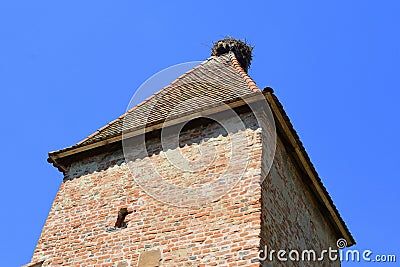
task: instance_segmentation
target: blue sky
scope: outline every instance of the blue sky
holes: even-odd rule
[[[249,73],[260,87],[272,86],[283,104],[302,140],[315,166],[340,212],[358,243],[355,248],[372,250],[377,254],[396,254],[400,262],[399,235],[398,227],[400,223],[399,198],[400,175],[398,169],[400,145],[398,135],[399,127],[400,68],[399,1],[261,1],[257,2],[233,1],[202,1],[196,4],[186,2],[120,1],[1,1],[0,6],[0,109],[1,119],[0,128],[2,139],[1,167],[2,185],[0,189],[1,217],[0,250],[1,266],[18,266],[29,262],[55,195],[62,180],[62,175],[46,161],[48,152],[74,144],[124,112],[136,88],[154,73],[177,63],[206,59],[210,54],[212,42],[227,36],[245,39],[254,46],[254,58]],[[343,266],[368,266],[374,263],[344,263]],[[379,266],[396,266],[388,263]]]

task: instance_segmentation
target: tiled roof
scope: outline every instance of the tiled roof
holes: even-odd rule
[[[137,128],[162,123],[172,111],[175,117],[183,116],[196,110],[203,109],[208,105],[207,101],[201,101],[197,98],[207,97],[219,102],[227,103],[252,94],[260,90],[240,65],[232,52],[226,55],[210,57],[198,66],[180,77],[173,82],[156,93],[115,120],[106,125],[82,141],[73,146],[49,153],[49,161],[61,170],[65,171],[64,166],[57,161],[67,152],[70,156],[80,149],[94,146],[108,140],[115,142],[114,138],[122,135],[122,129],[127,129],[124,123],[129,122],[129,128],[133,130]],[[329,195],[310,160],[294,128],[280,103],[270,88],[263,92],[271,107],[277,124],[289,140],[296,154],[316,193],[333,218],[335,227],[348,239],[349,245],[353,245],[355,241]],[[182,103],[190,99],[189,104],[176,109]],[[128,116],[129,120],[123,120]]]
[[[193,69],[179,77],[173,82],[159,91],[118,118],[104,126],[82,141],[73,146],[58,151],[50,152],[50,156],[56,154],[73,149],[86,146],[97,142],[121,135],[123,128],[133,130],[164,121],[172,112],[176,116],[180,116],[201,108],[205,108],[209,104],[203,98],[210,98],[218,102],[228,102],[252,93],[259,90],[253,81],[242,68],[235,57],[234,53],[231,52],[222,56],[212,56]],[[181,105],[181,109],[176,109],[184,102],[187,104]]]

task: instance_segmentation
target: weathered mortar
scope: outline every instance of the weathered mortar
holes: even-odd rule
[[[159,248],[162,252],[163,266],[261,266],[257,259],[259,250],[266,246],[270,250],[313,249],[317,252],[330,247],[335,248],[336,240],[332,229],[320,211],[320,206],[311,192],[302,179],[302,175],[281,140],[278,137],[276,152],[270,172],[261,169],[268,165],[265,145],[266,129],[271,130],[261,121],[262,131],[252,114],[246,113],[240,116],[245,123],[248,142],[243,146],[244,151],[249,151],[249,163],[242,178],[235,187],[220,199],[196,210],[174,207],[161,202],[146,194],[136,183],[129,170],[121,149],[98,155],[76,162],[71,166],[57,195],[32,258],[32,263],[47,258],[43,266],[115,266],[119,263],[128,266],[136,266],[141,252]],[[180,136],[180,145],[177,149],[189,158],[198,159],[198,143],[203,142],[214,142],[218,159],[209,167],[196,174],[185,173],[174,170],[164,156],[158,139],[150,139],[147,144],[151,161],[170,183],[184,185],[189,182],[203,183],[224,173],[229,157],[230,140],[237,133],[226,133],[218,124],[214,123],[186,130]],[[127,207],[135,212],[127,217],[128,228],[115,231],[107,231],[115,222],[117,212],[120,207]],[[262,266],[304,266],[305,262],[278,262],[275,257],[275,262],[262,262]],[[312,266],[340,266],[339,262],[324,262],[312,262]],[[138,158],[133,163],[140,170],[143,159]],[[259,182],[264,175],[268,175],[260,186]]]
[[[248,165],[243,177],[234,188],[219,200],[197,210],[173,207],[163,203],[149,196],[140,189],[130,174],[121,150],[95,156],[73,164],[69,170],[68,174],[57,195],[34,254],[32,262],[48,258],[43,266],[65,265],[76,266],[114,266],[116,262],[124,260],[136,267],[140,252],[158,248],[162,251],[163,265],[168,266],[235,266],[239,264],[247,266],[259,266],[255,261],[260,243],[260,238],[261,192],[259,185],[261,170],[261,134],[254,117],[245,114],[241,116],[247,125],[248,144],[243,144],[250,154]],[[229,147],[230,138],[234,138],[235,133],[221,134],[220,126],[214,123],[201,128],[189,130],[181,134],[181,140],[187,140],[191,144],[176,148],[190,156],[196,145],[194,141],[215,142],[218,159],[211,166],[196,174],[198,181],[216,177],[224,172],[229,156],[226,152]],[[179,183],[180,173],[172,170],[160,151],[156,140],[151,140],[148,145],[152,149],[151,160],[172,182]],[[127,217],[128,228],[107,233],[106,229],[114,224],[118,209],[123,206],[137,211]],[[134,162],[140,169],[140,158]],[[193,179],[193,174],[188,174],[187,180]]]
[[[271,170],[262,184],[262,214],[261,237],[261,248],[269,253],[273,250],[285,250],[287,254],[285,255],[286,259],[290,250],[296,250],[301,253],[304,250],[314,250],[318,258],[323,250],[333,249],[337,249],[335,234],[332,229],[327,220],[321,213],[320,206],[316,201],[310,189],[305,185],[301,174],[296,167],[293,161],[281,140],[278,137],[276,151],[273,164]],[[293,261],[289,260],[287,262],[279,261],[275,253],[272,263],[268,260],[263,262],[262,266],[341,266],[339,261],[333,262],[328,260],[328,255],[326,254],[322,262]]]
[[[335,248],[336,238],[345,238],[350,246],[356,243],[323,185],[281,104],[268,86],[261,91],[247,73],[252,56],[252,48],[242,41],[226,38],[215,43],[211,57],[118,118],[75,145],[49,153],[48,161],[64,173],[64,179],[52,207],[31,261],[25,267],[42,266],[139,266],[283,266],[339,266],[341,262],[278,262],[258,262],[259,250],[266,247],[271,250],[314,249],[317,253],[330,247]],[[183,126],[189,117],[220,115],[212,118],[229,128],[224,129],[217,123],[205,123],[205,118],[190,121],[182,131],[172,126]],[[171,138],[179,132],[179,142],[166,147],[159,134],[165,130]],[[235,120],[239,113],[245,128],[229,127]],[[116,224],[117,212],[122,210],[119,219]],[[257,111],[257,119],[249,110]],[[147,131],[146,135],[140,135],[141,130]],[[192,208],[205,202],[199,209]]]

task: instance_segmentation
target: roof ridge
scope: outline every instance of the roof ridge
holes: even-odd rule
[[[179,81],[185,76],[197,69],[201,66],[216,57],[212,56],[203,61],[197,66],[184,73],[167,85],[163,87],[158,91],[151,95],[141,102],[125,112],[117,118],[108,123],[102,127],[96,130],[96,131],[77,143],[76,145],[80,145],[84,143],[93,137],[98,134],[103,130],[123,119],[127,116],[127,114],[132,112],[151,100],[161,93],[163,90],[171,87]]]
[[[259,88],[258,87],[254,81],[247,73],[240,64],[235,55],[231,50],[228,54],[231,61],[234,67],[240,74],[244,80],[248,85],[250,89],[254,92],[262,90]]]
[[[131,114],[135,114],[150,104],[149,101],[156,100],[158,96],[163,97],[163,93],[172,94],[168,93],[169,89],[173,89],[190,82],[202,81],[208,83],[211,81],[220,80],[229,87],[228,92],[223,90],[219,92],[215,90],[210,90],[205,93],[213,98],[223,99],[230,98],[234,96],[238,97],[251,93],[261,91],[247,74],[241,66],[233,52],[230,52],[219,56],[211,56],[203,61],[198,65],[184,73],[162,88],[158,91],[154,93],[138,104],[125,112],[117,118],[98,129],[81,141],[72,146],[67,147],[63,149],[50,152],[49,155],[53,155],[77,148],[89,145],[104,140],[105,136],[115,138],[124,133],[124,119]],[[156,114],[152,119],[159,119],[164,115]],[[137,123],[146,123],[146,118],[139,118],[143,122],[137,121]],[[187,92],[189,97],[192,93]],[[164,104],[169,103],[166,99]],[[160,118],[155,117],[155,116],[161,116]],[[202,89],[198,87],[196,90]],[[238,96],[235,92],[239,92]],[[159,112],[166,112],[166,110]]]

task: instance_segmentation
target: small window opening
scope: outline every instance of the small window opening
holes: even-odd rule
[[[128,211],[128,209],[126,208],[121,208],[118,213],[118,215],[117,220],[115,224],[115,228],[126,228],[127,224],[126,225],[125,219],[127,215],[132,213],[134,211]]]

